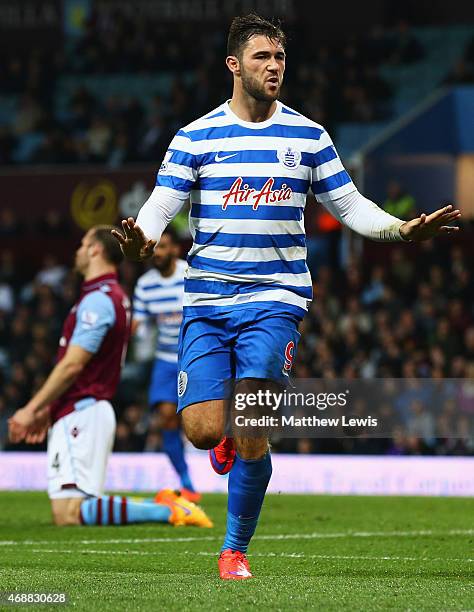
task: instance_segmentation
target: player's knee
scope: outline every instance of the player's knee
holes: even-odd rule
[[[201,431],[193,430],[191,433],[186,430],[186,434],[191,443],[197,448],[203,450],[208,450],[213,448],[218,445],[223,436],[220,433],[207,431]]]
[[[220,427],[214,423],[204,422],[198,422],[193,419],[187,419],[183,418],[183,423],[186,435],[191,443],[198,449],[207,450],[216,447],[222,438],[222,431]]]
[[[182,422],[186,435],[192,444],[198,449],[207,450],[215,447],[222,440],[224,428],[223,406],[205,403],[200,404],[195,404],[185,408],[182,413]]]

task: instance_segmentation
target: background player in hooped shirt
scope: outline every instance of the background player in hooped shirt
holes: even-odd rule
[[[367,238],[384,241],[422,240],[458,229],[445,225],[461,215],[450,206],[406,223],[390,215],[359,193],[345,170],[325,129],[278,101],[285,68],[285,36],[280,28],[254,15],[234,19],[229,32],[227,66],[233,75],[233,98],[179,131],[173,140],[158,173],[156,187],[140,211],[136,223],[130,218],[122,222],[123,233],[115,233],[127,258],[139,260],[150,256],[163,230],[189,195],[191,203],[190,224],[194,242],[188,257],[180,351],[178,393],[186,434],[196,447],[210,449],[214,470],[229,473],[227,530],[218,563],[221,579],[244,579],[252,577],[245,553],[255,530],[272,469],[267,437],[222,439],[229,392],[226,380],[235,379],[235,393],[256,393],[263,381],[281,382],[288,373],[299,336],[297,328],[312,297],[310,274],[307,267],[303,215],[308,190],[341,222]]]
[[[103,495],[107,463],[114,441],[116,423],[114,411],[110,402],[115,394],[130,332],[130,303],[118,282],[117,267],[122,258],[122,253],[111,233],[112,226],[96,226],[86,233],[76,253],[75,267],[84,277],[79,299],[66,318],[59,344],[57,364],[43,385],[24,407],[18,410],[9,421],[10,437],[12,441],[42,442],[47,429],[51,425],[48,443],[48,491],[51,502],[54,524],[59,525],[117,525],[139,522],[168,522],[175,525],[186,524],[210,527],[212,524],[200,508],[171,491],[163,490],[157,494],[155,501]]]
[[[152,260],[153,266],[138,279],[134,292],[133,307],[133,329],[142,324],[147,332],[148,323],[157,324],[157,344],[149,391],[149,403],[152,408],[158,410],[163,440],[163,450],[168,456],[181,481],[181,494],[191,501],[198,502],[202,496],[194,490],[185,458],[183,442],[181,436],[180,418],[177,412],[178,397],[177,392],[178,339],[182,318],[184,283],[184,274],[187,266],[186,262],[178,258],[179,248],[177,237],[172,228],[168,227],[164,231],[159,242],[155,248]]]

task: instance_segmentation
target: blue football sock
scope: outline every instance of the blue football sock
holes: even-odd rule
[[[266,491],[272,472],[272,467],[270,453],[268,453],[260,460],[245,460],[236,455],[235,462],[230,472],[228,486],[228,502],[227,529],[222,550],[228,549],[246,552],[251,538],[255,531]]]
[[[184,454],[184,447],[181,435],[180,429],[169,429],[162,431],[163,439],[163,450],[168,456],[173,466],[180,478],[181,486],[194,492],[194,489],[189,474],[187,465]]]
[[[104,496],[85,499],[80,506],[81,518],[82,525],[120,525],[133,523],[154,522],[168,522],[172,511],[166,506],[161,504],[149,503],[149,500],[137,501],[131,498],[118,496]]]

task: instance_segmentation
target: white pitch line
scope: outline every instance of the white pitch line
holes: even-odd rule
[[[383,556],[334,555],[323,555],[299,553],[253,553],[247,555],[250,557],[279,558],[277,557],[297,559],[348,560],[367,560],[380,561],[439,562],[451,561],[473,563],[474,559],[470,558],[441,558],[419,557]],[[31,553],[68,554],[108,555],[127,556],[131,555],[140,556],[151,556],[164,555],[169,556],[170,552],[160,551],[153,552],[145,551],[127,551],[87,550],[80,551],[65,549],[33,549]],[[192,555],[217,557],[217,553],[213,552],[206,552],[183,551],[179,552],[173,552],[173,556],[179,555],[184,556]]]
[[[81,544],[85,545],[94,544],[130,544],[153,543],[172,543],[214,541],[221,539],[217,536],[201,536],[199,537],[178,537],[174,538],[168,537],[158,538],[141,538],[107,539],[85,539],[75,541],[75,544]],[[17,541],[7,540],[1,541],[0,539],[0,546],[10,546],[23,545],[27,546],[36,545],[41,545],[60,544],[64,542],[63,540],[33,540]]]
[[[450,530],[443,532],[439,531],[427,530],[410,531],[364,532],[318,533],[300,534],[262,535],[256,536],[252,539],[272,540],[301,539],[338,538],[351,537],[360,538],[383,537],[409,537],[432,536],[445,536],[468,535],[474,535],[474,529],[466,530]]]
[[[269,541],[288,540],[302,540],[344,538],[399,537],[422,537],[429,536],[440,537],[464,535],[474,535],[474,529],[456,529],[443,531],[428,530],[406,531],[383,531],[365,532],[361,531],[328,533],[318,532],[299,534],[264,534],[254,536],[253,540],[265,540]],[[76,540],[75,544],[89,545],[94,544],[132,544],[155,543],[177,543],[215,541],[220,540],[221,536],[191,536],[189,537],[167,537],[145,538],[103,539],[90,539]],[[61,540],[28,540],[22,541],[0,540],[0,546],[30,546],[60,544],[65,543]]]

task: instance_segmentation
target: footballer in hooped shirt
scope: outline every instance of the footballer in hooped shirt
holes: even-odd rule
[[[163,441],[163,447],[180,479],[181,485],[181,495],[193,502],[199,502],[201,497],[195,490],[189,474],[188,466],[185,457],[179,417],[177,410],[178,399],[177,388],[178,342],[182,316],[184,285],[184,274],[187,263],[179,258],[179,246],[177,236],[172,227],[166,227],[154,251],[151,268],[138,279],[134,292],[133,305],[133,319],[132,328],[140,335],[138,327],[142,326],[141,333],[149,331],[149,325],[157,327],[156,349],[149,391],[149,404],[159,415]]]
[[[26,441],[32,443],[42,442],[49,429],[47,450],[48,472],[48,489],[54,523],[59,526],[74,525],[121,525],[133,523],[153,522],[212,527],[212,523],[199,507],[172,490],[161,490],[154,499],[140,500],[135,498],[103,494],[108,459],[112,450],[116,426],[115,414],[110,401],[115,394],[127,348],[130,330],[130,302],[118,282],[117,267],[122,259],[122,253],[111,233],[112,226],[95,226],[85,234],[76,253],[75,268],[84,278],[79,299],[67,315],[59,343],[56,365],[45,382],[24,407],[16,411],[9,421],[9,434],[12,442]]]
[[[229,31],[226,64],[233,76],[233,98],[177,132],[170,145],[157,176],[156,187],[139,212],[136,222],[131,218],[122,221],[122,232],[113,232],[130,260],[141,260],[151,256],[161,233],[189,196],[191,205],[190,227],[194,242],[188,256],[179,354],[178,403],[187,436],[196,447],[210,450],[212,467],[219,473],[229,472],[227,528],[218,562],[220,577],[225,580],[241,580],[253,577],[245,554],[255,530],[272,470],[267,438],[223,438],[226,406],[231,397],[226,380],[235,379],[234,393],[258,392],[259,384],[284,383],[290,370],[284,364],[295,358],[299,324],[312,297],[311,280],[307,266],[303,215],[308,191],[342,223],[367,238],[382,241],[419,241],[458,229],[447,225],[461,215],[451,205],[407,222],[395,218],[359,193],[343,166],[326,129],[278,101],[285,68],[285,35],[280,27],[255,15],[234,18]]]

